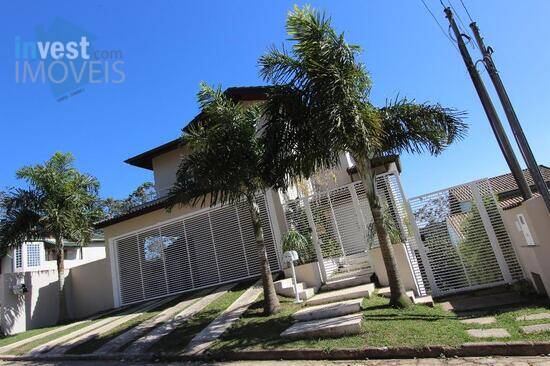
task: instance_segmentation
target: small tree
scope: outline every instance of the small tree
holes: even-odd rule
[[[332,27],[329,19],[308,7],[302,9],[295,7],[288,17],[286,25],[287,32],[292,42],[292,51],[273,49],[260,58],[261,74],[273,86],[265,106],[266,128],[266,169],[276,187],[286,187],[290,180],[311,177],[316,171],[338,165],[340,155],[348,151],[355,161],[358,173],[364,184],[391,289],[391,306],[404,307],[410,304],[400,278],[392,246],[387,232],[380,198],[375,194],[375,173],[372,162],[375,157],[404,152],[418,153],[426,150],[435,155],[443,151],[448,145],[462,136],[466,128],[458,112],[438,105],[418,104],[406,99],[392,101],[382,108],[375,107],[369,100],[371,80],[363,64],[355,59],[360,51],[360,46],[348,44],[342,34],[338,34]]]
[[[134,207],[151,201],[157,197],[153,182],[145,182],[136,188],[127,198],[123,199],[105,198],[107,199],[102,200],[102,204],[105,215],[109,218],[127,213]]]
[[[257,131],[261,111],[255,106],[246,107],[232,100],[222,92],[220,88],[215,90],[202,83],[198,98],[202,113],[200,122],[186,129],[181,141],[190,148],[190,154],[183,158],[177,174],[177,181],[171,191],[174,203],[187,204],[215,205],[219,204],[223,205],[236,203],[244,199],[247,203],[251,216],[260,263],[264,295],[264,313],[268,315],[277,312],[280,306],[275,290],[268,260],[260,218],[260,212],[257,198],[266,192],[269,186],[263,176],[260,167],[264,149],[262,140]]]
[[[20,245],[24,242],[33,240],[53,237],[55,241],[55,252],[57,261],[59,305],[58,319],[59,323],[66,321],[68,316],[64,287],[64,240],[71,240],[84,245],[90,242],[93,232],[93,223],[101,217],[101,212],[98,196],[99,184],[96,179],[86,174],[79,173],[73,166],[74,159],[71,154],[55,153],[52,158],[43,164],[24,167],[17,171],[17,178],[27,181],[28,189],[15,189],[5,195],[1,203],[4,213],[0,221],[0,241],[3,251]]]

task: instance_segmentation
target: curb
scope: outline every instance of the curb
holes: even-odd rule
[[[229,351],[201,356],[191,356],[174,353],[167,353],[157,354],[147,353],[131,355],[119,353],[103,354],[84,354],[48,355],[22,356],[0,355],[0,361],[89,361],[93,360],[104,361],[142,361],[146,362],[157,361],[190,361],[194,360],[221,361],[256,360],[260,361],[277,360],[350,360],[373,359],[424,358],[455,357],[511,356],[533,356],[550,355],[550,342],[486,342],[466,343],[458,347],[436,346],[428,346],[419,348],[407,347],[368,347],[360,349],[334,349],[330,350],[310,349],[276,349]]]
[[[360,349],[334,349],[330,350],[308,349],[296,349],[250,350],[223,352],[206,357],[213,360],[229,360],[233,361],[240,360],[345,360],[378,359],[419,358],[460,357],[505,356],[533,356],[550,355],[550,342],[529,342],[518,341],[514,342],[486,342],[466,343],[458,347],[440,346],[428,346],[419,348],[407,347],[368,347]]]

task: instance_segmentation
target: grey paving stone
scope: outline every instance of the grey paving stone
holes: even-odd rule
[[[510,337],[509,333],[506,329],[502,328],[493,328],[491,329],[471,329],[467,330],[467,333],[471,336],[477,338],[501,338]]]
[[[536,313],[538,314],[533,314],[520,316],[516,318],[516,321],[524,321],[537,320],[550,319],[550,313]]]
[[[147,334],[136,340],[129,346],[125,349],[124,353],[131,354],[143,353],[145,352],[163,337],[169,334],[179,326],[185,322],[228,291],[230,287],[225,286],[216,289],[214,292],[209,291],[205,292],[205,296],[196,301],[191,305],[187,307],[169,320],[157,326]]]
[[[314,306],[309,306],[305,307],[293,314],[294,319],[301,321],[306,321],[318,319],[323,319],[336,317],[356,313],[361,311],[361,304],[364,299],[361,298]]]
[[[538,324],[520,327],[521,331],[526,334],[530,334],[544,332],[550,331],[550,323],[546,323],[548,324]]]
[[[362,313],[352,314],[334,318],[315,320],[304,322],[300,322],[296,323],[280,334],[282,338],[293,339],[308,339],[326,337],[336,337],[344,335],[357,334],[361,331]]]
[[[79,336],[74,336],[70,339],[66,340],[46,352],[50,355],[58,355],[66,353],[69,350],[94,338],[113,329],[118,326],[127,322],[143,314],[147,311],[157,308],[171,301],[176,297],[166,297],[168,298],[161,299],[148,305],[129,311],[125,312],[102,326]]]
[[[314,297],[307,301],[307,305],[318,305],[342,301],[345,300],[360,298],[369,297],[371,296],[375,289],[374,284],[370,283],[362,285],[333,291],[320,293],[314,296]]]
[[[263,290],[261,280],[260,280],[248,289],[219,316],[191,340],[182,353],[190,355],[200,355],[226,331],[245,312],[252,303],[254,303]]]
[[[477,318],[473,318],[460,320],[461,323],[466,324],[482,324],[480,325],[487,324],[491,324],[496,322],[496,318],[494,317],[481,317]]]

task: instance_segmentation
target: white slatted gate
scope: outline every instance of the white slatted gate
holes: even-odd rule
[[[368,250],[378,244],[373,224],[373,220],[363,183],[359,181],[333,189],[283,203],[287,228],[294,228],[311,241],[315,248],[316,253],[323,280],[327,281],[330,277],[346,260],[350,256],[365,255],[368,259]],[[401,186],[398,174],[391,172],[376,176],[376,190],[383,204],[388,210],[392,218],[400,230],[415,281],[417,294],[424,296],[426,292],[421,272],[421,266],[415,255],[416,246],[414,233],[406,220],[406,213],[405,196]]]
[[[123,236],[114,240],[114,254],[118,270],[117,281],[120,305],[127,304],[247,278],[260,275],[258,252],[256,248],[251,217],[245,202],[234,205],[215,208],[184,216],[153,228]],[[268,213],[266,199],[261,199],[259,203],[264,234],[271,270],[276,271],[280,269],[271,220]]]
[[[485,179],[430,193],[410,199],[410,207],[417,238],[419,254],[422,258],[424,277],[428,280],[433,295],[437,296],[499,285],[523,278],[522,270],[501,217],[500,207],[492,190],[489,180]]]

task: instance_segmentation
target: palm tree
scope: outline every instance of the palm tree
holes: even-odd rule
[[[276,294],[267,255],[260,218],[260,212],[257,199],[269,188],[260,168],[263,154],[263,142],[257,131],[261,110],[256,106],[246,107],[232,100],[218,88],[214,89],[202,83],[198,98],[201,110],[200,122],[185,129],[181,142],[190,148],[190,154],[184,157],[177,172],[177,181],[171,191],[172,203],[196,205],[199,201],[202,207],[207,203],[211,206],[237,203],[244,199],[247,203],[251,216],[260,263],[264,295],[264,313],[268,315],[277,312],[280,307],[278,298]]]
[[[102,213],[99,203],[98,194],[99,184],[96,179],[89,175],[78,172],[73,166],[74,159],[71,154],[58,153],[54,154],[52,158],[43,164],[23,167],[16,174],[17,178],[27,181],[28,188],[15,189],[5,194],[0,204],[3,212],[0,222],[0,238],[1,248],[4,253],[8,248],[18,247],[24,242],[38,239],[53,238],[55,242],[54,248],[57,262],[59,303],[58,322],[62,323],[68,320],[67,304],[65,299],[64,240],[70,240],[84,245],[90,242],[93,232],[93,223],[101,217]]]
[[[375,191],[375,176],[371,161],[376,157],[404,152],[415,153],[426,151],[434,155],[441,153],[447,146],[464,135],[466,127],[462,120],[462,113],[438,105],[418,104],[408,99],[397,99],[380,108],[374,106],[369,100],[371,80],[363,64],[356,60],[361,47],[346,43],[343,34],[339,34],[332,28],[330,19],[308,7],[301,8],[295,7],[288,17],[286,27],[292,46],[291,50],[273,48],[259,60],[262,78],[273,85],[264,107],[266,148],[266,170],[271,173],[270,179],[275,187],[287,187],[291,180],[310,177],[317,169],[337,166],[341,153],[349,152],[355,161],[358,173],[364,184],[388,276],[391,290],[391,306],[405,307],[410,304],[403,287],[385,222],[381,202]]]

